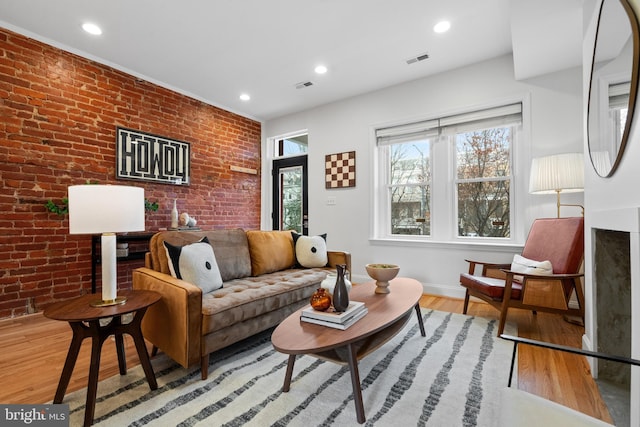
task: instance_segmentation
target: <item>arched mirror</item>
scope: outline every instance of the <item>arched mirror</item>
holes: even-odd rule
[[[600,7],[594,51],[590,84],[588,110],[588,146],[592,165],[599,176],[608,177],[614,173],[622,157],[630,130],[636,101],[640,44],[637,18],[632,7],[627,0],[603,0]]]

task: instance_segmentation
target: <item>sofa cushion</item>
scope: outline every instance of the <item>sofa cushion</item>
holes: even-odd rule
[[[326,234],[315,236],[305,236],[292,231],[292,235],[295,247],[295,253],[297,264],[306,268],[323,267],[327,265],[328,261],[326,241]]]
[[[172,276],[186,281],[197,286],[202,289],[203,293],[207,293],[220,288],[224,285],[216,260],[213,249],[206,236],[198,242],[182,246],[175,246],[165,241],[164,245],[166,249],[169,260],[169,267]]]
[[[248,242],[251,261],[251,276],[259,276],[263,274],[270,273],[290,268],[295,265],[295,260],[293,240],[290,231],[267,231],[254,230],[246,232]]]
[[[212,232],[207,232],[206,235],[209,239],[213,247],[220,270],[223,281],[227,281],[239,278],[247,277],[251,275],[251,262],[247,237],[245,231],[239,228],[237,229],[217,230]]]
[[[224,287],[203,296],[202,305],[202,335],[207,334],[281,308],[298,301],[307,302],[323,280],[333,270],[321,268],[311,269],[290,269],[264,274],[259,277],[248,277],[223,283]]]
[[[251,262],[247,237],[243,229],[226,229],[211,231],[165,231],[155,234],[150,240],[151,269],[170,275],[169,264],[163,242],[166,241],[175,246],[182,246],[199,241],[206,236],[213,248],[220,273],[223,281],[250,276],[251,272]]]

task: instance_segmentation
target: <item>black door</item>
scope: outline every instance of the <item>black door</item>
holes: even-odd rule
[[[308,208],[307,163],[307,155],[278,159],[273,161],[273,188],[272,192],[273,196],[273,210],[272,217],[274,230],[294,230],[304,235],[308,235]]]

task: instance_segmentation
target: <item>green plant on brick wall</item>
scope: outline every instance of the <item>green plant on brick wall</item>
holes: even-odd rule
[[[51,212],[60,215],[64,215],[68,214],[68,198],[64,197],[59,205],[51,200],[49,200],[45,203],[45,207]],[[157,201],[152,202],[148,199],[145,198],[144,203],[145,212],[154,212],[159,209],[159,205]]]
[[[145,198],[145,211],[148,212],[154,212],[158,210],[159,206],[157,200],[153,202]]]
[[[59,215],[64,215],[68,214],[68,199],[66,196],[64,199],[63,197],[61,204],[57,204],[52,201],[53,200],[48,200],[45,205],[45,206],[50,212],[55,213]]]
[[[64,197],[59,205],[51,200],[49,200],[45,203],[45,207],[51,212],[62,216],[68,214],[68,198]],[[92,182],[88,179],[86,182],[87,185],[92,184],[98,184],[98,182]]]
[[[69,211],[68,206],[68,198],[64,197],[59,205],[51,200],[48,200],[45,204],[46,209],[51,212],[62,216],[68,214]],[[159,209],[159,205],[157,200],[152,202],[149,199],[145,198],[144,202],[144,206],[145,212],[154,212]],[[89,181],[87,184],[91,184]]]

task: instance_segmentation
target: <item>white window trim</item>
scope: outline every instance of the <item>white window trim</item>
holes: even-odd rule
[[[370,243],[380,245],[391,245],[456,248],[467,247],[471,248],[484,247],[490,250],[505,251],[521,248],[526,238],[525,202],[528,194],[528,180],[531,158],[531,103],[529,93],[504,98],[483,104],[438,113],[370,125],[370,152],[372,161],[371,180],[372,220],[370,224]],[[381,190],[380,162],[376,130],[415,123],[428,122],[439,118],[499,107],[520,102],[522,106],[522,122],[517,141],[512,148],[512,170],[511,179],[512,185],[511,232],[509,238],[457,237],[456,202],[453,191],[454,179],[452,166],[454,162],[452,147],[439,139],[433,145],[432,151],[441,146],[445,146],[446,153],[446,162],[433,163],[432,178],[438,177],[438,184],[432,187],[432,205],[443,203],[448,205],[448,211],[434,208],[431,212],[431,236],[414,236],[392,235],[388,233],[381,233],[381,224],[386,224],[389,220],[384,201],[380,199]],[[444,181],[439,177],[445,175]]]
[[[384,170],[379,170],[380,174],[380,181],[376,183],[379,187],[380,191],[377,196],[381,199],[380,205],[387,206],[391,206],[390,194],[388,182],[389,182],[389,169],[385,168]],[[374,213],[378,213],[382,224],[385,224],[382,234],[388,238],[390,237],[403,236],[401,235],[391,235],[391,224],[390,211],[386,209],[374,209]],[[390,153],[389,144],[382,144],[385,154],[386,160],[384,161],[388,164]],[[433,150],[434,142],[432,141],[430,145],[430,157],[433,158]],[[427,184],[432,191],[433,189],[433,179]],[[401,186],[410,186],[421,187],[421,185],[415,184],[405,184]],[[380,149],[376,150],[376,155],[380,155]],[[426,238],[430,236],[422,236]],[[383,187],[383,182],[385,183]]]
[[[273,206],[272,184],[273,160],[277,158],[293,157],[295,156],[286,156],[280,157],[276,156],[276,145],[278,140],[283,139],[290,138],[304,134],[309,134],[308,129],[304,129],[268,137],[263,137],[266,142],[263,146],[261,152],[262,161],[261,162],[262,176],[261,185],[263,189],[269,189],[266,191],[261,191],[261,229],[266,230],[271,230],[272,226],[271,218],[271,214],[273,210]]]
[[[308,135],[308,130],[300,130],[302,131],[292,132],[268,138],[268,147],[271,155],[270,160],[279,159],[283,159],[293,157],[297,157],[303,155],[308,155],[308,153],[297,153],[281,155],[277,155],[277,147],[278,141],[285,139],[289,139],[304,135]]]
[[[456,148],[454,139],[456,135],[453,134],[448,137],[452,140],[447,141],[451,159],[449,176],[451,184],[451,194],[454,194],[453,201],[452,211],[454,223],[451,229],[451,240],[464,241],[481,241],[489,243],[512,242],[515,240],[513,234],[513,226],[516,217],[515,212],[516,206],[514,198],[515,194],[512,189],[510,196],[510,216],[509,220],[510,228],[510,238],[479,237],[459,236],[457,232],[457,216],[458,208],[457,185],[460,181],[469,182],[496,182],[502,177],[479,178],[460,180],[456,177]],[[515,154],[520,141],[520,134],[522,131],[522,125],[518,125],[514,127],[520,127],[513,139],[509,153],[511,174],[503,179],[510,181],[510,188],[514,188],[514,163],[518,157]]]

